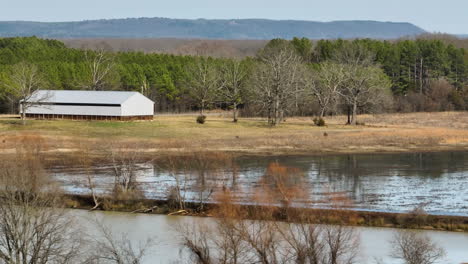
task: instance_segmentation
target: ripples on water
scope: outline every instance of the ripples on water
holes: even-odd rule
[[[445,152],[443,153],[380,154],[308,156],[246,157],[236,158],[236,169],[227,168],[209,179],[209,184],[218,188],[223,186],[233,189],[240,197],[243,202],[249,202],[248,198],[255,190],[265,173],[267,166],[273,162],[277,162],[282,165],[299,169],[303,172],[300,177],[301,185],[304,186],[315,206],[327,206],[327,193],[338,193],[350,198],[354,209],[400,212],[408,211],[420,204],[425,204],[426,211],[437,214],[451,214],[468,216],[468,152]],[[146,163],[138,165],[137,180],[146,197],[151,198],[165,198],[169,186],[174,186],[174,180],[167,171],[160,169],[157,164]],[[88,193],[86,186],[86,178],[81,168],[63,168],[57,167],[50,170],[56,180],[60,182],[68,193]],[[95,185],[100,192],[107,192],[112,188],[113,176],[111,169],[105,165],[93,168]],[[188,198],[195,197],[196,180],[190,180],[186,190]]]

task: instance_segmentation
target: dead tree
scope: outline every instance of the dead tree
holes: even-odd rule
[[[79,164],[82,168],[86,176],[87,186],[91,194],[94,204],[93,208],[90,210],[95,210],[99,208],[101,205],[101,201],[96,191],[96,187],[94,179],[94,174],[91,168],[92,167],[90,154],[91,154],[89,149],[88,146],[84,145],[80,146],[80,151],[77,153],[78,157],[78,162]]]
[[[130,144],[123,144],[117,145],[113,144],[109,144],[106,151],[110,160],[112,168],[114,175],[114,187],[113,191],[115,195],[138,195],[137,182],[137,174],[139,158],[141,157],[137,149],[137,147]]]
[[[63,208],[62,199],[58,190],[53,187],[43,170],[38,156],[30,152],[22,152],[13,158],[5,158],[0,161],[1,168],[0,173],[0,263],[27,263],[32,264],[57,263],[77,263],[82,252],[81,232],[76,224]]]
[[[94,51],[88,50],[85,51],[85,60],[88,73],[88,77],[82,85],[82,88],[88,90],[102,90],[108,81],[108,78],[114,69],[115,65],[114,59],[112,55],[108,52],[103,49],[99,49]]]
[[[324,226],[323,237],[326,247],[326,259],[325,263],[336,264],[341,264],[343,263],[348,264],[357,263],[356,260],[359,248],[359,238],[356,233],[356,229],[352,227],[348,227],[340,225],[335,226]]]
[[[44,81],[40,72],[36,65],[25,62],[20,62],[20,63],[13,65],[8,79],[3,83],[9,98],[14,106],[19,101],[19,110],[21,117],[24,123],[27,109],[34,105],[39,104],[47,100],[51,96],[46,93],[36,93],[40,88],[44,86]]]
[[[187,66],[187,78],[186,82],[189,89],[189,93],[198,106],[200,111],[200,115],[203,116],[205,109],[211,105],[214,101],[218,94],[222,86],[218,69],[217,67],[211,59],[200,57],[196,59],[195,63]]]
[[[346,80],[345,68],[342,64],[329,62],[324,62],[316,72],[313,72],[308,76],[306,89],[313,97],[317,102],[320,108],[319,116],[323,118],[327,111],[331,110],[335,110],[337,103],[338,105],[339,96],[338,92],[342,87]]]
[[[359,109],[369,109],[386,105],[391,99],[391,82],[380,67],[375,62],[375,55],[371,51],[361,44],[352,42],[346,44],[335,54],[334,59],[337,63],[342,64],[345,81],[337,92],[348,109],[348,124],[357,125],[357,115]]]
[[[98,230],[98,238],[94,239],[93,248],[94,246],[94,251],[87,263],[112,264],[138,264],[142,263],[146,254],[155,244],[154,238],[148,238],[142,243],[140,242],[138,246],[132,243],[127,234],[123,233],[120,237],[117,236],[101,221],[95,219],[94,223]]]
[[[351,117],[348,123],[353,125],[357,125],[357,119],[358,109],[369,109],[373,107],[378,107],[387,104],[391,99],[390,92],[391,84],[389,80],[385,75],[381,69],[375,66],[370,66],[366,67],[357,65],[345,65],[345,74],[347,75],[346,82],[338,92],[338,93],[348,107],[348,115]]]
[[[233,60],[229,60],[224,63],[221,69],[221,73],[222,83],[221,91],[222,97],[224,101],[232,106],[233,114],[233,122],[237,122],[238,116],[238,105],[243,103],[242,99],[245,92],[245,88],[247,73],[245,66],[243,65],[241,61]]]
[[[183,247],[187,250],[192,261],[192,263],[203,264],[208,264],[217,263],[212,256],[212,251],[210,243],[211,243],[214,235],[209,229],[208,227],[202,224],[194,224],[191,226],[179,226],[178,228],[181,239],[181,243]]]
[[[267,113],[269,124],[274,126],[279,124],[283,119],[285,113],[288,109],[289,104],[290,104],[296,93],[303,91],[297,87],[302,87],[303,75],[304,70],[302,65],[300,59],[292,48],[288,46],[280,46],[282,47],[267,48],[261,52],[256,66],[253,72],[252,79],[256,100],[262,104]]]
[[[393,248],[392,257],[394,258],[403,260],[407,264],[432,264],[439,263],[439,261],[442,261],[446,254],[444,249],[431,240],[428,236],[416,231],[400,231],[395,234],[391,242]]]

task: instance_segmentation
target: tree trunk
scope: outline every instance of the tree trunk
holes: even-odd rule
[[[325,108],[321,108],[319,116],[321,118],[323,118],[325,114]]]
[[[273,123],[275,126],[279,124],[280,122],[280,110],[279,112],[280,104],[278,97],[275,102],[274,109],[275,107],[274,112],[274,123]]]
[[[270,104],[268,107],[268,111],[267,115],[268,115],[267,117],[269,125],[270,124],[272,123],[271,119],[272,121],[272,113],[271,115],[272,110]]]
[[[203,100],[201,103],[200,111],[200,115],[203,116],[204,114],[204,112],[205,104]]]
[[[357,121],[357,105],[358,104],[354,103],[352,109],[352,114],[351,123],[352,125],[356,125]]]
[[[351,109],[349,105],[348,104],[347,111],[347,124],[350,125],[351,123],[351,116],[350,118],[351,113]]]
[[[233,106],[233,122],[237,122],[237,113],[238,115],[237,110],[237,103],[234,103]]]
[[[20,109],[21,113],[20,113],[23,126],[24,125],[26,124],[26,120],[24,119],[26,119],[25,112],[24,104],[21,104]]]

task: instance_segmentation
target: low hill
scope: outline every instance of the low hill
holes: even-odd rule
[[[155,18],[130,18],[126,19],[94,20],[75,22],[39,22],[17,21],[0,22],[0,37],[25,36],[35,36],[49,38],[190,38],[213,39],[268,39],[279,38],[290,39],[294,37],[304,37],[312,39],[360,38],[394,39],[405,36],[411,36],[424,33],[424,30],[410,23],[404,23],[369,21],[345,21],[323,22],[288,20],[244,19],[220,20],[196,19],[197,20],[183,19]]]

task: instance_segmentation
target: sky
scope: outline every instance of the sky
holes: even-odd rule
[[[430,32],[441,32],[455,34],[468,34],[468,0],[334,0],[234,0],[228,1],[220,0],[63,0],[0,0],[0,21],[20,20],[53,22],[58,21],[78,21],[82,20],[139,17],[149,17],[226,19],[255,18],[303,20],[318,21],[353,20],[369,20],[403,22],[410,22]]]

